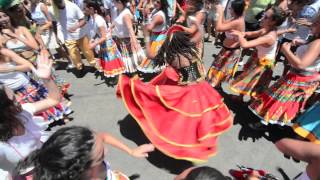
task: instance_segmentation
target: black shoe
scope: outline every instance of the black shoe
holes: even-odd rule
[[[268,127],[260,122],[255,122],[257,123],[251,123],[248,125],[251,129],[259,131],[263,131],[267,130]]]
[[[81,68],[76,70],[74,73],[75,74],[77,78],[81,78],[85,76],[86,72],[86,71],[83,65],[82,66]]]

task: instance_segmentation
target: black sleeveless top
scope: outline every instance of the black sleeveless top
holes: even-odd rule
[[[193,61],[190,66],[183,67],[179,69],[178,68],[179,77],[180,75],[179,84],[184,85],[191,83],[198,82],[204,80],[203,70],[203,64],[199,61]]]

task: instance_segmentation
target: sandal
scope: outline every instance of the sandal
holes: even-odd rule
[[[259,170],[247,167],[241,165],[237,165],[237,167],[240,169],[238,170],[231,169],[229,172],[231,176],[232,175],[236,180],[246,180],[248,176],[250,176],[254,175],[258,177],[262,180],[279,180],[276,177],[271,174],[266,173],[264,170]]]
[[[251,168],[246,167],[241,165],[237,165],[237,166],[239,169],[240,170],[236,170],[232,169],[229,171],[230,175],[234,177],[237,180],[246,180],[247,177],[254,174],[255,172],[260,176],[258,177],[262,176],[262,177],[266,175],[266,172],[262,170],[258,170]]]

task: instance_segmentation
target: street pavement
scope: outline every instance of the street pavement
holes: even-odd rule
[[[197,165],[199,166],[210,166],[222,171],[225,175],[229,175],[228,171],[233,168],[238,164],[265,170],[275,175],[280,179],[292,179],[305,169],[306,164],[302,162],[298,163],[287,159],[275,147],[273,141],[285,134],[289,133],[290,128],[272,128],[266,132],[256,132],[247,127],[248,122],[252,122],[257,118],[246,108],[247,104],[232,101],[227,94],[222,93],[228,106],[234,112],[235,116],[234,126],[228,131],[219,137],[218,150],[217,155],[209,159],[207,163]],[[148,142],[134,120],[129,115],[121,99],[118,99],[115,94],[116,88],[110,85],[113,82],[108,82],[96,76],[92,70],[82,77],[76,77],[74,73],[65,71],[66,63],[60,62],[57,72],[72,85],[70,91],[73,111],[75,112],[70,116],[74,119],[66,124],[59,123],[51,129],[56,130],[62,127],[75,125],[88,127],[96,131],[107,132],[118,138],[128,145],[132,148],[140,144]],[[134,158],[121,151],[110,146],[106,146],[106,159],[111,165],[112,169],[120,171],[134,179],[147,180],[172,180],[177,173],[193,164],[185,161],[179,161],[168,157],[157,151],[150,154],[149,159],[140,159]],[[204,61],[207,68],[213,59],[212,55],[217,54],[220,49],[215,46],[211,43],[205,43]],[[224,83],[223,88],[226,93],[230,93],[228,88]],[[282,69],[281,65],[275,69],[278,74]]]

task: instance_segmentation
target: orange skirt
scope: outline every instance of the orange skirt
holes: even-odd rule
[[[210,157],[216,154],[217,148],[217,137],[232,126],[233,122],[233,115],[224,103],[222,98],[219,93],[212,88],[206,81],[189,85],[183,86],[177,84],[179,76],[173,68],[169,67],[149,83],[144,83],[136,77],[131,79],[126,76],[120,75],[117,93],[123,100],[127,109],[140,126],[147,137],[156,147],[165,154],[173,158],[187,160],[197,162],[201,162],[205,161]]]

